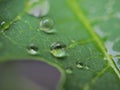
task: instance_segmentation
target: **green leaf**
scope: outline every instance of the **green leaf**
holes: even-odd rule
[[[39,25],[41,18],[37,18],[33,16],[28,14],[26,11],[30,9],[29,0],[0,0],[0,20],[1,24],[0,31],[0,62],[10,61],[18,59],[29,59],[29,58],[43,61],[58,68],[61,72],[62,77],[61,84],[63,87],[66,90],[120,90],[120,45],[119,47],[120,41],[120,35],[119,37],[120,29],[120,25],[119,27],[120,19],[120,0],[49,0],[50,5],[50,9],[47,17],[52,18],[55,22],[54,29],[57,31],[53,34],[47,34],[40,30],[40,25]],[[50,46],[56,42],[62,42],[66,45],[66,49],[67,56],[64,58],[57,58],[50,54]],[[32,56],[27,51],[27,47],[31,44],[33,44],[39,48],[38,55]],[[66,80],[64,79],[66,75]],[[64,81],[64,86],[62,84]]]

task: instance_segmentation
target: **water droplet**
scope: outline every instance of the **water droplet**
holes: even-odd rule
[[[44,31],[46,33],[54,33],[55,31],[54,27],[53,29],[55,22],[54,24],[54,20],[48,17],[43,17],[40,22],[40,30]]]
[[[84,65],[82,62],[77,62],[76,65],[77,68],[82,69],[83,69]]]
[[[64,44],[60,42],[55,42],[51,45],[50,49],[52,50],[50,51],[52,55],[58,58],[62,58],[66,56],[66,53],[65,48],[66,48],[65,44]]]
[[[8,29],[9,27],[9,23],[7,23],[4,21],[2,21],[1,24],[1,29],[2,33],[3,31]]]
[[[76,67],[79,69],[84,69],[88,70],[90,68],[88,66],[83,63],[79,61],[77,62],[76,63]]]
[[[67,67],[66,69],[66,73],[71,74],[73,73],[73,69],[71,67]]]
[[[29,10],[28,8],[27,13],[33,16],[38,17],[42,17],[47,15],[49,11],[49,7],[50,8],[48,0],[29,0]]]
[[[37,55],[38,53],[38,47],[33,44],[30,44],[27,48],[27,52],[31,55]]]
[[[5,21],[2,21],[1,24],[1,26],[5,24]]]
[[[88,70],[90,68],[86,65],[85,64],[84,69]]]

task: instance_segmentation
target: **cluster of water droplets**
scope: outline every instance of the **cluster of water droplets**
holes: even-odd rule
[[[84,69],[88,70],[89,68],[87,65],[79,61],[77,62],[76,63],[76,67],[79,69]]]
[[[84,62],[78,61],[75,63],[75,68],[77,68],[79,70],[89,70],[89,66],[88,65],[83,63]],[[67,67],[65,68],[66,70],[67,75],[68,74],[72,74],[73,73],[73,69],[72,66]]]
[[[47,0],[46,0],[43,2],[42,3],[43,5],[41,6],[41,2],[40,2],[37,0],[30,0],[31,5],[32,4],[34,3],[34,4],[28,13],[29,14],[36,17],[40,17],[40,26],[39,30],[44,32],[48,34],[50,34],[55,33],[55,29],[54,28],[55,24],[54,20],[49,17],[46,17],[47,13],[48,14],[49,7],[48,3],[49,4]],[[53,42],[50,46],[50,52],[52,56],[56,58],[61,59],[65,58],[67,55],[66,49],[66,45],[62,42]],[[38,51],[39,51],[38,47],[33,44],[31,46],[30,44],[27,48],[27,52],[31,55],[38,55]],[[76,62],[75,64],[76,68],[82,70],[80,69],[88,70],[89,68],[88,66],[83,63],[79,61],[80,62]],[[73,68],[69,66],[70,67],[66,67],[66,73],[71,74],[73,73]]]
[[[39,30],[44,32],[48,34],[51,34],[55,32],[55,31],[54,27],[55,23],[53,19],[47,16],[48,12],[49,12],[50,6],[48,0],[29,0],[29,7],[27,11],[28,14],[38,18],[40,18],[40,25]],[[54,57],[58,58],[62,58],[66,56],[66,52],[64,43],[58,42],[53,42],[50,46],[50,52]],[[27,50],[29,54],[34,55],[38,54],[37,51],[38,53],[38,48],[36,46],[32,45],[33,46],[29,45],[29,48],[28,46]]]
[[[48,14],[50,6],[49,8],[49,5],[48,0],[29,0],[29,7],[27,11],[28,14],[38,18],[40,18],[40,22],[39,27],[40,31],[42,31],[48,34],[55,33],[55,30],[57,29],[54,29],[55,23],[53,19],[49,17],[46,17],[47,13]],[[53,42],[50,46],[50,51],[51,55],[55,57],[56,58],[62,59],[66,57],[67,55],[66,49],[66,45],[62,42]],[[33,44],[29,44],[26,48],[27,53],[30,55],[35,56],[39,55],[39,46],[36,46],[36,45],[32,43]],[[88,70],[89,68],[88,66],[83,63],[79,61],[80,62],[76,62],[75,65],[77,69],[84,69]],[[1,21],[1,27],[4,29],[8,29],[9,25],[8,27],[9,23],[8,25],[4,20],[2,23]],[[71,67],[66,67],[66,73],[71,74],[73,73],[73,68]],[[2,45],[0,42],[0,50],[2,46]]]

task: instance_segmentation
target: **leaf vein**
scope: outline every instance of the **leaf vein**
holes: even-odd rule
[[[90,34],[94,40],[101,51],[107,59],[109,63],[109,64],[112,68],[120,80],[120,72],[118,68],[116,66],[113,60],[112,59],[108,54],[104,45],[102,42],[101,38],[96,34],[98,33],[95,33],[95,32],[91,25],[89,21],[85,16],[83,12],[79,7],[76,1],[77,0],[67,0],[67,2],[76,15],[77,17],[83,24],[86,28],[86,29]]]

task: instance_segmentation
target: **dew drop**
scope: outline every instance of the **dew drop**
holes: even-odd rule
[[[79,69],[84,69],[88,70],[90,68],[88,66],[83,63],[79,61],[77,62],[76,63],[76,67]]]
[[[66,57],[66,52],[65,48],[66,48],[65,44],[64,44],[60,42],[55,42],[50,46],[50,50],[52,51],[50,51],[53,56],[58,58],[62,58]]]
[[[3,21],[1,22],[1,26],[5,24],[7,22]]]
[[[47,15],[49,11],[49,7],[50,8],[48,0],[29,0],[29,10],[28,8],[27,13],[35,17],[42,17]]]
[[[76,67],[80,69],[83,69],[84,65],[82,62],[76,62]]]
[[[67,67],[66,70],[67,75],[68,74],[72,74],[73,73],[73,69],[71,67]]]
[[[27,48],[27,52],[31,55],[37,55],[38,53],[38,47],[33,44],[30,44]]]
[[[2,33],[3,31],[8,29],[9,28],[9,24],[4,21],[2,21],[1,24],[1,29]]]
[[[55,31],[54,27],[53,29],[55,22],[54,24],[54,20],[48,17],[43,17],[40,22],[40,30],[44,31],[46,33],[54,33]]]
[[[89,68],[86,64],[84,67],[84,69],[89,70]]]

